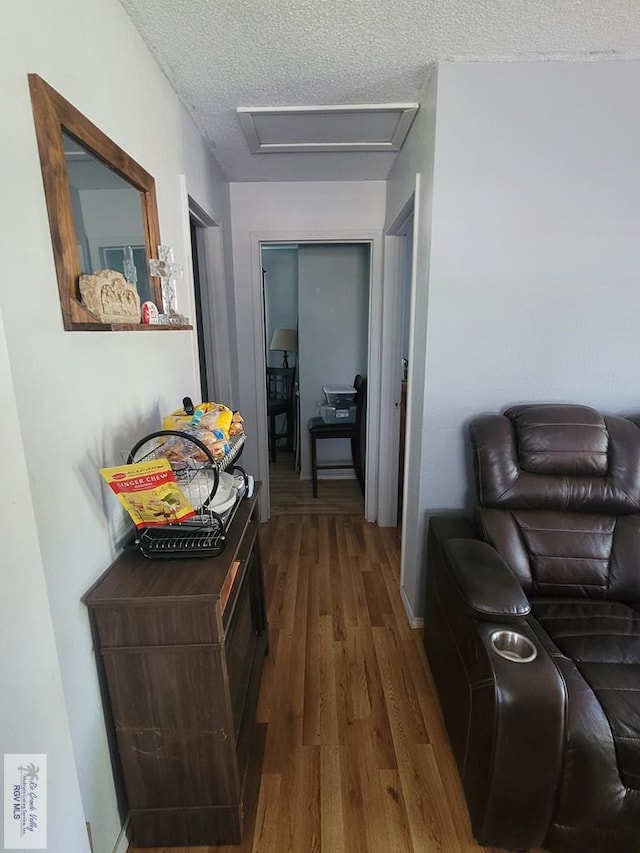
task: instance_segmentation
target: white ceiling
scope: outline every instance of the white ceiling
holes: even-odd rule
[[[578,60],[640,59],[640,1],[632,0],[361,0],[120,0],[228,176],[232,181],[386,179],[395,153],[251,153],[241,129],[236,107],[385,103],[416,101],[431,63],[454,60],[540,60],[548,58]]]

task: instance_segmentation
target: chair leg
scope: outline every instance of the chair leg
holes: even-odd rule
[[[363,495],[365,494],[365,489],[364,474],[362,462],[361,444],[359,436],[352,436],[350,440],[351,446],[351,454],[357,479]]]
[[[312,478],[312,489],[313,497],[317,497],[317,468],[316,445],[316,438],[313,433],[310,434],[311,444],[311,456]]]
[[[294,408],[290,407],[286,414],[286,424],[287,450],[293,450],[293,409]]]
[[[270,457],[272,462],[276,463],[276,445],[277,441],[276,432],[276,420],[275,416],[270,416],[269,421]]]

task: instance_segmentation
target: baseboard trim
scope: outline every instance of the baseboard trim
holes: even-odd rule
[[[408,620],[411,628],[416,629],[423,628],[424,622],[423,617],[417,617],[414,615],[404,587],[401,585],[400,591],[402,600]]]
[[[356,474],[352,471],[347,470],[342,472],[340,469],[327,469],[327,471],[318,470],[318,480],[356,480]],[[300,480],[311,482],[312,478],[311,474],[300,476]]]
[[[127,830],[129,823],[129,818],[128,816],[125,822],[115,843],[112,853],[127,853],[129,846],[129,840],[127,834]]]

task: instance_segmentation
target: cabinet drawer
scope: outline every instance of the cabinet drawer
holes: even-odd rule
[[[253,517],[247,524],[245,533],[237,553],[237,559],[245,563],[249,558],[253,551],[258,531],[258,523]]]
[[[236,560],[230,571],[234,572],[233,583],[228,591],[222,593],[222,619],[225,635],[229,629],[229,624],[234,618],[234,612],[238,602],[240,591],[244,583],[248,565],[255,550],[258,527],[256,520],[252,520],[248,523],[245,535],[237,552]]]
[[[116,647],[219,643],[220,639],[216,614],[216,602],[211,599],[185,603],[168,601],[162,603],[129,605],[118,604],[101,606],[95,609],[95,623],[101,648]]]

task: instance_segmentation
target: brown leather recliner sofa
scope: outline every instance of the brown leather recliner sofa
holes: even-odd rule
[[[424,641],[468,804],[474,835],[481,844],[506,848],[593,853],[640,853],[640,427],[626,418],[603,416],[588,407],[573,405],[530,405],[475,419],[470,425],[478,503],[475,523],[456,516],[431,518],[429,527],[424,623]]]

